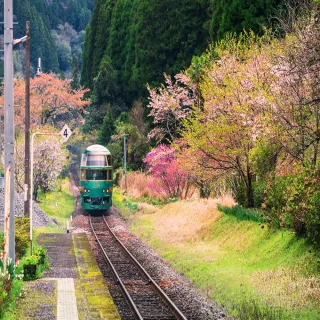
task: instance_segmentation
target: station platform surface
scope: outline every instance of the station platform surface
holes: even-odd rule
[[[23,295],[17,300],[16,319],[74,320],[91,319],[120,319],[117,309],[109,292],[103,277],[99,269],[87,238],[86,234],[41,234],[38,238],[38,243],[44,245],[47,251],[50,265],[50,270],[46,270],[42,279],[24,283]]]

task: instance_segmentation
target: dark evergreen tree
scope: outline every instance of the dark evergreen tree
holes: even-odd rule
[[[80,88],[79,73],[78,60],[76,56],[74,55],[73,54],[72,61],[72,79],[70,85],[73,90],[76,90]]]
[[[210,24],[210,36],[213,41],[223,38],[227,32],[232,32],[239,33],[245,29],[248,30],[252,30],[258,34],[263,32],[263,28],[269,26],[268,20],[272,15],[276,15],[276,11],[283,2],[283,0],[259,0],[255,1],[233,0],[228,2],[221,0],[211,0],[211,4],[210,9],[212,12]]]
[[[109,144],[111,137],[114,133],[116,127],[115,126],[114,119],[112,113],[112,112],[109,107],[109,109],[103,121],[102,126],[99,132],[97,142],[99,144],[106,146]]]

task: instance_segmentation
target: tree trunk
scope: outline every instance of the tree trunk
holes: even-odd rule
[[[255,207],[254,206],[253,190],[252,181],[252,176],[249,165],[248,167],[247,165],[247,181],[248,183],[246,184],[247,194],[248,207],[251,208]]]

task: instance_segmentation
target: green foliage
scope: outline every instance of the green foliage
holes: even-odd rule
[[[163,80],[163,73],[174,74],[189,66],[192,56],[201,54],[206,48],[209,33],[203,25],[208,19],[208,4],[201,0],[194,1],[188,0],[178,3],[171,1],[131,1],[127,0],[109,1],[100,0],[95,2],[95,6],[90,25],[87,30],[83,56],[82,83],[93,89],[93,82],[101,68],[100,63],[106,55],[111,59],[113,68],[119,71],[119,82],[121,86],[121,96],[125,96],[125,101],[130,103],[138,97],[144,96],[148,93],[145,87],[146,83],[157,84]]]
[[[74,56],[73,54],[72,59],[72,79],[70,85],[70,87],[74,90],[76,90],[80,88],[79,72],[78,61],[78,60],[75,54]]]
[[[307,237],[314,244],[319,245],[320,241],[320,193],[318,189],[320,181],[320,176],[319,172],[315,171],[311,168],[301,168],[297,167],[292,175],[284,177],[279,177],[275,178],[268,183],[265,193],[265,199],[262,205],[265,210],[266,221],[275,227],[280,227],[293,229],[297,235],[302,235]]]
[[[284,314],[285,314],[283,310],[279,308],[274,308],[273,306],[267,305],[262,304],[258,299],[253,298],[249,296],[243,296],[235,303],[229,308],[232,309],[231,315],[240,320],[257,319],[272,320],[276,320],[283,319]]]
[[[248,209],[243,207],[239,205],[237,205],[233,207],[226,207],[219,205],[218,204],[218,209],[228,215],[231,215],[237,218],[238,220],[253,221],[261,223],[264,222],[260,212],[254,209]]]
[[[27,257],[21,261],[21,267],[19,264],[19,268],[23,268],[24,272],[24,280],[31,280],[41,278],[44,270],[49,268],[49,264],[47,254],[45,248],[41,246],[34,249],[33,255]]]
[[[25,217],[21,217],[23,218],[15,218],[15,248],[16,254],[18,258],[22,257],[25,253],[29,246],[29,241],[30,223],[30,219]]]
[[[210,0],[210,11],[212,12],[210,22],[210,34],[211,40],[217,40],[223,38],[226,33],[232,32],[239,33],[244,30],[253,30],[255,33],[260,34],[264,32],[265,27],[269,26],[270,22],[268,20],[271,16],[276,14],[276,10],[282,2],[281,0],[275,0],[248,2],[241,0],[232,0],[227,3],[222,0]]]
[[[267,182],[260,180],[253,183],[253,191],[254,207],[257,208],[261,208],[261,206],[264,200],[265,195],[264,192],[267,186]]]
[[[98,134],[98,138],[97,143],[106,146],[110,141],[111,137],[114,133],[115,129],[115,125],[112,113],[110,109],[109,109],[103,121],[102,126]]]
[[[126,207],[133,211],[134,212],[136,212],[138,209],[138,204],[129,202],[130,201],[125,201],[124,199]]]
[[[285,198],[285,194],[287,183],[288,177],[277,177],[276,179],[272,180],[267,183],[267,187],[265,191],[265,197],[264,202],[262,205],[262,209],[267,209],[265,213],[266,217],[266,222],[270,224],[273,228],[280,228],[280,214],[286,203]]]

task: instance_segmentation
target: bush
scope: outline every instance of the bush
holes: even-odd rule
[[[320,191],[318,190],[312,197],[310,202],[311,206],[310,210],[306,216],[305,223],[306,224],[307,236],[310,241],[315,244],[318,245],[320,244]]]
[[[268,222],[275,227],[281,227],[293,229],[298,236],[305,236],[314,243],[320,244],[320,193],[319,189],[320,177],[320,172],[307,168],[296,168],[294,174],[284,177],[274,179],[268,183],[265,193],[265,200],[261,207],[266,209],[265,214]]]
[[[275,228],[279,228],[281,223],[280,220],[281,213],[286,204],[285,195],[287,184],[287,177],[277,177],[267,183],[267,186],[264,192],[265,197],[264,198],[264,203],[261,204],[262,209],[265,209],[264,214],[265,212],[265,220],[271,227]]]
[[[253,183],[253,189],[254,207],[257,208],[261,208],[262,203],[264,202],[264,198],[265,196],[264,192],[267,186],[267,183],[264,181],[257,181]]]
[[[49,267],[49,265],[45,248],[42,246],[34,250],[34,255],[26,257],[24,260],[21,265],[23,266],[24,270],[24,280],[28,280],[37,279],[41,277],[43,273],[43,271]],[[33,272],[32,267],[27,267],[31,265],[35,265],[36,267],[35,272]]]
[[[30,223],[30,219],[25,217],[21,218],[15,218],[15,248],[17,257],[19,258],[23,256],[29,246],[29,241]]]

